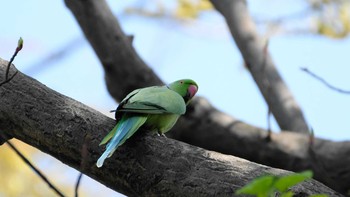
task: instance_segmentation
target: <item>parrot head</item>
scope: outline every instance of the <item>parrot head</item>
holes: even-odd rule
[[[190,79],[182,79],[169,84],[167,87],[172,90],[176,92],[182,96],[186,104],[188,104],[188,103],[196,93],[198,90],[198,86],[195,81],[194,81]]]

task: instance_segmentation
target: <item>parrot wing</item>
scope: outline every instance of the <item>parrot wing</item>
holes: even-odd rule
[[[120,104],[117,109],[117,111],[124,112],[129,112],[149,114],[157,114],[170,113],[183,115],[186,111],[186,105],[183,98],[179,94],[174,91],[169,89],[165,86],[154,86],[152,87],[144,88],[135,90],[128,95]]]
[[[180,114],[184,114],[186,110],[186,105],[182,97],[177,93],[171,90],[164,86],[155,86],[151,87],[145,88],[135,90],[128,94],[121,102],[116,111],[116,118],[118,122],[116,126],[106,135],[99,145],[102,145],[106,143],[116,134],[119,129],[120,125],[123,121],[123,112],[129,112],[139,114],[162,114],[167,113]]]

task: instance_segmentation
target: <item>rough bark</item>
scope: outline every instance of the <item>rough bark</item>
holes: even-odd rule
[[[236,43],[241,52],[247,67],[260,90],[270,110],[274,116],[279,126],[282,130],[286,130],[303,133],[307,133],[309,129],[302,112],[300,108],[275,66],[271,57],[267,51],[266,45],[257,33],[256,27],[248,11],[246,0],[211,0],[214,6],[223,16],[226,20],[227,24]]]
[[[95,162],[104,149],[97,145],[102,138],[115,124],[113,120],[90,108],[76,101],[50,89],[37,81],[19,72],[14,79],[0,87],[0,131],[25,142],[54,157],[111,188],[126,195],[134,196],[233,196],[235,191],[257,176],[267,173],[276,174],[287,174],[287,171],[275,169],[234,157],[206,150],[171,139],[160,137],[141,131],[116,151],[112,158],[108,159],[102,168],[96,168]],[[342,196],[315,180],[309,180],[291,189],[299,196],[305,196],[317,193],[325,193],[331,196]],[[0,59],[0,81],[3,77],[7,62]],[[87,147],[87,156],[82,157],[83,147]]]
[[[181,124],[178,124],[168,136],[204,148],[234,155],[267,165],[294,171],[313,169],[316,178],[334,189],[346,193],[350,188],[347,183],[350,182],[350,171],[343,162],[347,162],[349,158],[350,146],[349,142],[333,142],[315,138],[315,146],[309,150],[308,137],[300,135],[284,134],[273,134],[271,142],[264,140],[267,134],[265,130],[248,125],[219,111],[209,104],[205,98],[196,98],[191,104],[185,117],[180,119]],[[94,48],[104,66],[107,82],[107,86],[111,94],[117,101],[122,99],[129,91],[135,87],[147,86],[161,83],[160,79],[141,61],[130,44],[126,35],[122,31],[117,21],[104,1],[75,1],[65,0],[67,5],[75,16],[85,35]],[[262,48],[256,34],[253,34],[253,41],[246,40],[249,46],[244,46],[242,50],[254,64],[261,62]],[[286,98],[289,102],[281,102],[275,99],[271,104],[278,102],[282,105],[295,102],[291,96]],[[236,1],[238,5],[248,15],[245,4],[239,5],[245,1]],[[257,52],[252,54],[247,52],[250,46]],[[266,66],[274,66],[269,56]],[[246,32],[251,33],[251,29],[242,28]],[[268,98],[273,100],[275,95],[271,94]],[[149,79],[147,81],[139,80],[139,78]],[[119,80],[112,83],[108,80]],[[254,25],[250,20],[249,26]],[[266,76],[261,76],[263,81]],[[233,23],[228,20],[228,24]],[[237,25],[245,25],[241,23]],[[285,108],[283,110],[291,110]]]

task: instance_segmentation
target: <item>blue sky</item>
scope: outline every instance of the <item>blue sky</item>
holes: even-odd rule
[[[141,56],[166,83],[181,78],[192,78],[197,81],[200,87],[198,94],[208,99],[214,106],[227,113],[248,123],[261,127],[266,128],[266,119],[267,107],[248,71],[244,69],[242,58],[231,37],[221,16],[216,13],[207,13],[199,21],[187,22],[172,21],[168,19],[153,19],[122,14],[124,8],[122,1],[109,1],[112,8],[119,18],[124,31],[135,36],[134,46]],[[108,115],[109,109],[114,109],[117,105],[108,94],[105,87],[102,68],[91,47],[85,40],[75,20],[70,12],[65,6],[63,1],[22,1],[14,0],[2,5],[7,8],[2,11],[1,23],[4,27],[0,34],[0,57],[4,59],[10,59],[20,35],[24,40],[24,48],[14,62],[18,69],[33,77],[54,90],[78,100]],[[309,124],[314,128],[316,136],[334,140],[350,140],[349,112],[350,113],[349,95],[342,94],[332,91],[299,69],[305,66],[334,85],[346,89],[350,89],[349,77],[350,69],[349,62],[350,38],[336,40],[314,35],[285,35],[281,34],[270,38],[269,43],[269,50],[280,72],[303,111]],[[276,0],[264,1],[249,1],[250,10],[254,16],[274,17],[282,15],[287,15],[303,8],[303,1],[287,1],[282,4]],[[76,40],[79,44],[62,59],[49,64],[45,63],[39,70],[32,68],[46,57],[67,44],[70,40]],[[273,123],[273,129],[278,132],[278,127]]]

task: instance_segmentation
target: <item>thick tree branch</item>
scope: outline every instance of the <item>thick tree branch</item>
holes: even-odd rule
[[[286,171],[271,168],[231,156],[209,151],[167,138],[158,137],[144,132],[140,132],[116,151],[112,158],[108,159],[103,168],[96,168],[95,162],[103,150],[98,144],[102,138],[115,124],[113,120],[86,106],[54,91],[41,84],[37,81],[19,72],[13,80],[0,88],[0,130],[5,132],[55,157],[68,165],[80,170],[89,176],[115,190],[130,196],[153,196],[161,194],[165,196],[232,196],[235,190],[246,184],[250,180],[265,173],[280,174],[286,174]],[[317,181],[311,180],[292,188],[298,196],[304,196],[316,193],[324,193],[333,196],[341,196]],[[0,59],[0,81],[4,73],[7,62]],[[81,149],[87,145],[87,156],[82,163]]]
[[[298,132],[305,133],[309,130],[308,126],[300,108],[277,70],[266,48],[266,43],[261,39],[257,33],[256,27],[248,11],[246,0],[211,0],[214,6],[223,16],[226,20],[227,24],[236,43],[241,52],[245,62],[256,83],[265,99],[267,104],[275,118],[281,129]]]

